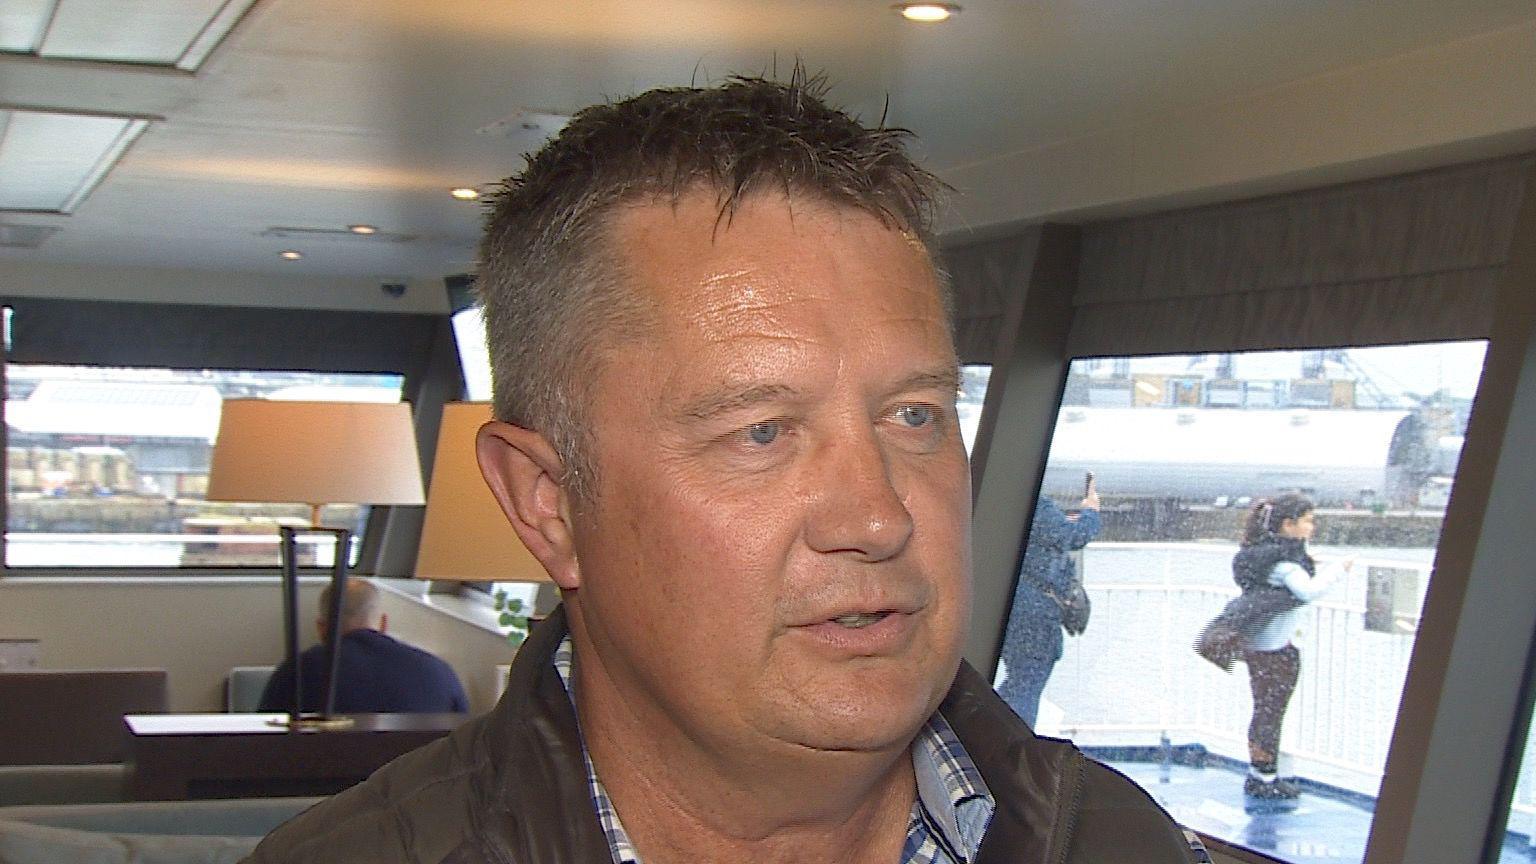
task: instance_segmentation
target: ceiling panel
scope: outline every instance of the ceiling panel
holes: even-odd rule
[[[247,9],[244,0],[63,0],[55,38],[95,27],[86,49],[119,39],[113,22],[197,16],[238,23],[197,73],[0,54],[0,106],[155,118],[155,127],[111,173],[40,251],[0,249],[0,264],[15,259],[319,275],[434,276],[472,266],[482,207],[449,198],[450,187],[482,184],[515,172],[546,131],[522,129],[528,117],[559,115],[656,86],[718,82],[732,72],[787,74],[796,59],[829,76],[834,104],[914,130],[918,158],[958,188],[945,229],[989,226],[1209,189],[1212,196],[1275,191],[1311,171],[1367,172],[1367,160],[1495,136],[1536,134],[1536,8],[1531,0],[1400,0],[1388,8],[1342,0],[1096,2],[1092,0],[961,0],[965,12],[947,24],[926,27],[901,20],[887,0],[419,0],[261,0]],[[264,235],[273,225],[339,231],[361,222],[411,242],[299,239]],[[50,0],[0,0],[0,28],[27,30],[13,10],[51,8]],[[187,44],[179,64],[210,40],[181,19],[173,41]],[[1447,157],[1427,155],[1392,170],[1410,170]],[[302,245],[303,261],[284,261],[276,253]]]
[[[35,51],[56,5],[55,0],[5,0],[0,5],[0,51],[30,53]]]
[[[61,0],[38,53],[44,57],[171,65],[177,64],[212,21],[229,4],[227,0]],[[248,2],[233,5],[250,6]]]
[[[85,197],[147,123],[133,118],[90,116],[28,111],[0,111],[0,210],[70,212]]]

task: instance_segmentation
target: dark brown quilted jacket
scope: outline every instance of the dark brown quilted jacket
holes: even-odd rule
[[[567,629],[559,609],[526,641],[513,665],[506,694],[491,712],[467,723],[447,737],[400,757],[359,785],[326,800],[275,830],[247,861],[263,864],[334,864],[394,862],[417,864],[603,864],[612,858],[589,796],[574,711],[551,659]],[[976,763],[998,806],[974,864],[1184,864],[1193,860],[1179,828],[1144,792],[1124,777],[1086,758],[1069,743],[1034,736],[970,665],[963,664],[941,710]]]

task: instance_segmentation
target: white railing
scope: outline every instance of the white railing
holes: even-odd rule
[[[1242,663],[1226,674],[1196,655],[1191,647],[1200,629],[1238,592],[1230,577],[1231,544],[1177,543],[1094,543],[1086,549],[1084,571],[1093,609],[1089,630],[1081,637],[1071,637],[1044,696],[1063,713],[1041,710],[1043,731],[1068,735],[1085,745],[1151,744],[1164,733],[1175,743],[1197,743],[1220,755],[1247,761],[1246,732],[1252,706],[1248,678]],[[1428,581],[1428,564],[1361,556],[1349,577],[1309,607],[1303,634],[1294,641],[1301,653],[1301,677],[1283,724],[1282,759],[1288,772],[1370,796],[1377,795],[1412,649],[1413,633],[1380,633],[1365,629],[1366,571],[1372,565],[1418,570],[1421,593]],[[1527,834],[1536,823],[1536,743],[1527,747],[1523,777],[1516,794],[1510,828]]]

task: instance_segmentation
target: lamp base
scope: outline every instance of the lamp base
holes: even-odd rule
[[[336,731],[349,728],[355,725],[355,719],[348,716],[338,716],[330,717],[315,715],[306,715],[295,717],[274,718],[267,721],[268,725],[285,728],[294,731],[308,732],[329,731]]]

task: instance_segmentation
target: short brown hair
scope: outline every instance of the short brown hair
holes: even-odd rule
[[[645,328],[645,312],[638,297],[621,289],[620,268],[612,258],[607,229],[610,218],[621,205],[652,200],[675,202],[695,189],[715,190],[725,223],[744,199],[764,191],[779,191],[865,211],[932,248],[935,201],[942,184],[905,154],[906,129],[866,126],[822,101],[826,80],[797,68],[788,83],[738,76],[715,88],[660,88],[620,102],[585,108],[493,196],[480,256],[477,290],[483,304],[492,366],[495,417],[543,433],[564,461],[566,485],[579,500],[591,500],[590,432],[583,416],[601,345]]]

